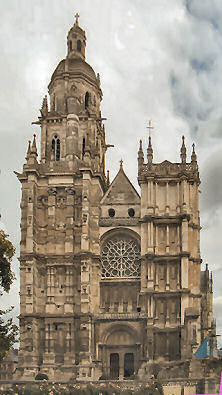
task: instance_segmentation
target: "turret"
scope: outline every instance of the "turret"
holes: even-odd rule
[[[138,153],[138,173],[140,173],[140,171],[144,163],[144,155],[142,145],[142,140],[140,140],[140,143]]]
[[[185,165],[186,163],[186,149],[185,142],[185,138],[186,137],[182,136],[182,140],[181,153],[181,163]]]
[[[147,152],[148,165],[151,166],[153,158],[153,151],[151,141],[151,136],[149,136],[149,140]]]

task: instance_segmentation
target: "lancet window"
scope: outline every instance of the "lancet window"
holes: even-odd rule
[[[78,40],[77,43],[77,49],[80,53],[81,51],[82,45],[81,40]]]
[[[56,161],[59,161],[60,159],[60,140],[56,134],[52,140],[52,152],[54,157]]]

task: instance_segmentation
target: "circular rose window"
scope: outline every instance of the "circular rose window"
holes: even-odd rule
[[[123,235],[108,240],[104,245],[102,251],[102,273],[101,271],[102,278],[125,277],[132,277],[136,278],[140,277],[140,249],[138,243],[133,239]]]

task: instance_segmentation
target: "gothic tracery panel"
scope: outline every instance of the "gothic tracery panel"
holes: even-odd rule
[[[102,269],[101,274],[102,278],[106,278],[119,277],[123,278],[126,277],[132,277],[136,278],[140,277],[140,249],[138,243],[133,239],[127,236],[121,235],[108,240],[103,247],[102,252]]]

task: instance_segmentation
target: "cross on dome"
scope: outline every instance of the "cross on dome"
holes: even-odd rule
[[[80,16],[78,13],[78,11],[75,15],[75,19],[76,19],[75,21],[75,25],[78,25],[78,20]]]

